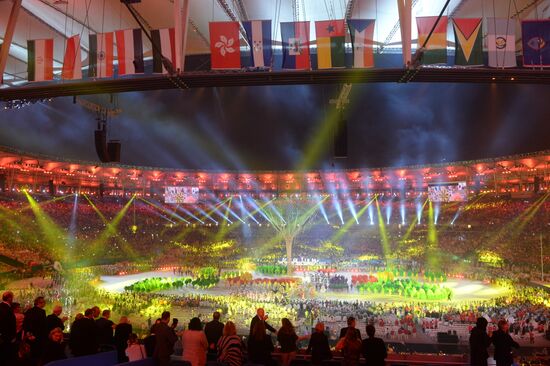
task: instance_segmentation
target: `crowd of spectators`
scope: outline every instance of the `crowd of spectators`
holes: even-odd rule
[[[207,242],[213,233],[220,229],[210,221],[201,224],[191,217],[169,206],[163,206],[159,209],[139,199],[133,200],[128,207],[128,198],[90,198],[91,202],[82,196],[54,200],[47,196],[35,196],[42,210],[60,230],[53,230],[46,236],[42,235],[44,221],[37,220],[35,213],[23,194],[3,193],[0,197],[0,205],[6,225],[0,225],[0,254],[15,258],[24,263],[46,263],[69,255],[72,262],[84,261],[97,264],[107,261],[114,263],[129,258],[154,257],[165,263],[168,258],[173,262],[183,263],[186,259],[185,251],[167,245],[183,238],[187,244]],[[504,260],[499,265],[522,270],[540,263],[540,235],[548,232],[550,228],[550,204],[539,197],[528,199],[513,199],[486,195],[466,203],[441,204],[438,217],[438,245],[440,252],[450,253],[461,259],[476,259],[476,255],[481,249],[497,253]],[[394,213],[385,227],[390,251],[397,258],[408,258],[421,259],[425,254],[421,249],[428,235],[427,212],[423,213],[420,223],[409,230],[409,225],[417,220],[416,200],[409,200],[404,203],[406,216],[402,218],[399,214],[401,202],[382,203],[385,211]],[[367,215],[363,215],[363,225],[354,225],[341,235],[340,243],[346,250],[346,257],[367,253],[383,257],[379,225],[369,225]],[[250,247],[256,247],[268,241],[274,232],[266,225],[259,226],[254,223],[249,230],[226,230],[225,237]],[[296,240],[305,244],[316,244],[322,238],[332,237],[335,229],[320,217],[310,228],[302,233]],[[56,244],[49,241],[68,244],[70,251],[56,251]],[[92,249],[95,253],[83,258],[81,253],[84,247]],[[545,237],[543,252],[550,250],[548,242]],[[182,229],[194,222],[183,236]],[[122,211],[126,214],[114,220]],[[395,206],[391,210],[387,209],[388,204]],[[204,216],[197,211],[196,217]]]
[[[180,342],[182,351],[181,358],[194,366],[204,366],[209,358],[231,366],[241,366],[246,357],[250,362],[273,365],[272,353],[278,352],[283,366],[289,366],[299,350],[298,343],[303,340],[309,340],[308,347],[303,351],[311,354],[313,364],[318,364],[333,357],[323,323],[317,323],[313,335],[298,336],[294,326],[288,318],[281,319],[281,327],[277,330],[267,322],[268,317],[263,308],[258,308],[250,323],[250,331],[247,337],[238,337],[236,324],[232,321],[220,322],[220,312],[214,312],[211,320],[205,324],[197,317],[193,317],[185,330],[178,329],[178,320],[174,318],[170,325],[171,313],[165,310],[150,328],[146,338],[140,339],[134,331],[128,317],[123,316],[116,325],[111,319],[110,309],[101,310],[97,305],[76,315],[68,333],[64,333],[69,318],[62,316],[63,308],[57,304],[50,315],[45,312],[46,299],[40,295],[34,301],[34,306],[22,314],[12,292],[7,291],[2,294],[0,306],[0,365],[44,365],[49,362],[67,358],[91,355],[108,350],[117,350],[118,362],[133,361],[153,357],[159,366],[169,365],[176,346],[176,342]],[[342,352],[344,359],[354,365],[363,355],[369,365],[382,365],[388,354],[383,340],[374,337],[375,329],[371,323],[366,328],[368,338],[361,342],[360,331],[355,328],[354,318],[350,317],[346,328],[342,329],[340,340],[334,350]],[[268,332],[276,336],[276,345]]]

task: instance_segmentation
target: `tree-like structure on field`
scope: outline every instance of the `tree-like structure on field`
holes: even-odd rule
[[[288,198],[280,198],[269,205],[262,210],[268,218],[272,226],[277,233],[276,240],[284,243],[286,251],[287,267],[287,274],[292,274],[292,261],[293,247],[296,237],[303,232],[310,226],[314,219],[319,203],[310,204],[310,202],[301,200],[295,200]]]

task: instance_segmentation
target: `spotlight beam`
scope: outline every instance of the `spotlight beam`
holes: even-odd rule
[[[344,226],[337,231],[331,238],[331,242],[334,243],[338,242],[347,231],[353,224],[355,220],[354,219],[353,217],[346,222]],[[367,211],[368,207],[375,201],[375,198],[372,198],[357,214],[357,219],[361,218],[363,214]]]

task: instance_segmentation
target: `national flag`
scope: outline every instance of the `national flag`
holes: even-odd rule
[[[211,69],[241,69],[240,49],[239,26],[239,22],[235,21],[230,21],[228,22],[209,22],[211,50]]]
[[[43,39],[39,40],[31,40],[27,41],[28,69],[28,81],[40,81],[53,80],[53,39]]]
[[[170,61],[174,67],[176,57],[175,36],[175,28],[164,28],[150,31],[153,42],[153,73],[169,73],[163,62],[163,57]]]
[[[453,25],[455,37],[455,64],[464,66],[483,65],[482,30],[482,18],[453,18]]]
[[[339,68],[345,67],[345,35],[346,31],[345,22],[343,19],[341,20],[315,21],[316,34],[318,69]]]
[[[300,69],[302,70],[311,68],[310,57],[310,52],[309,48],[310,42],[309,36],[310,32],[310,21],[304,21],[300,22],[281,22],[281,31],[283,51],[283,58],[282,69]]]
[[[524,67],[550,67],[550,20],[527,20],[522,22],[523,63]]]
[[[515,46],[516,39],[515,34],[515,20],[504,18],[487,18],[488,33],[487,36],[488,54],[489,58],[488,63],[489,67],[509,68],[517,65],[515,54],[516,47]]]
[[[141,29],[138,28],[134,29],[118,30],[115,32],[117,49],[118,69],[118,74],[121,75],[144,73],[143,49],[142,42],[142,36]]]
[[[447,63],[447,27],[448,21],[446,16],[443,16],[439,21],[427,44],[422,60],[422,64],[432,64]],[[438,18],[437,16],[431,16],[427,17],[416,17],[418,32],[418,48],[422,47]]]
[[[81,56],[80,35],[75,35],[67,39],[62,71],[61,76],[63,80],[69,80],[82,79],[82,63]]]
[[[89,34],[89,65],[88,76],[100,78],[109,77],[113,77],[113,61],[114,55],[113,32],[107,32],[109,33]]]
[[[373,38],[374,34],[375,23],[375,19],[350,19],[348,22],[350,32],[353,51],[353,68],[367,68],[374,67],[373,46],[374,42]]]
[[[243,21],[242,24],[246,34],[251,51],[251,60],[254,67],[272,67],[272,43],[271,20],[254,20],[252,21]]]

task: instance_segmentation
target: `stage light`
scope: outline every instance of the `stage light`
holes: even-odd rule
[[[374,212],[373,212],[374,210],[371,204],[368,209],[368,211],[369,221],[370,225],[374,225]]]
[[[401,225],[405,225],[406,223],[406,214],[405,201],[403,198],[400,203],[400,209],[401,221]]]
[[[393,207],[392,203],[392,199],[390,197],[390,199],[386,204],[386,224],[389,226],[392,213],[392,207]]]
[[[359,222],[356,210],[355,209],[353,202],[348,197],[347,202],[347,204],[349,209],[352,214],[353,218],[358,226],[359,224]]]

